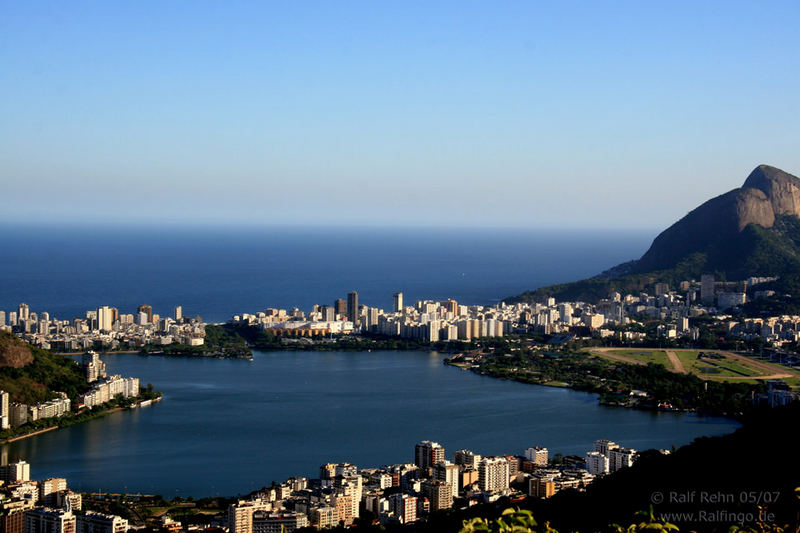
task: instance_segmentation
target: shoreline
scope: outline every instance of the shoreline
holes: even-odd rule
[[[141,400],[128,407],[116,407],[100,412],[95,416],[86,420],[82,420],[66,426],[61,426],[57,424],[53,426],[0,440],[0,445],[8,444],[13,442],[32,437],[60,429],[64,429],[93,420],[101,418],[111,414],[123,411],[136,409],[149,406],[162,400],[162,395],[155,398],[146,400]]]
[[[489,378],[516,382],[520,384],[568,389],[573,391],[591,394],[596,396],[598,404],[606,407],[623,408],[656,413],[694,414],[700,416],[720,417],[741,423],[743,413],[729,412],[711,412],[695,406],[687,407],[680,407],[644,404],[638,403],[622,403],[611,400],[604,393],[575,385],[571,382],[548,381],[544,382],[533,382],[516,375],[504,375],[485,369],[483,365],[459,361],[453,361],[453,358],[444,358],[443,365],[451,366]]]
[[[14,437],[13,437],[0,441],[0,445],[8,444],[17,441],[49,432],[60,429],[60,426],[56,425],[50,427],[39,430]]]

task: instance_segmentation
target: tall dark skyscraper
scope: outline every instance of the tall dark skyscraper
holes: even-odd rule
[[[445,460],[445,449],[438,443],[425,440],[415,445],[415,464],[421,468],[430,468],[440,462]]]
[[[153,315],[153,313],[152,306],[145,304],[138,306],[137,311],[137,313],[146,313],[147,317],[148,323],[152,323]]]
[[[334,303],[334,310],[337,315],[343,316],[347,314],[347,302],[343,299],[337,299]]]
[[[348,320],[354,323],[354,324],[358,324],[359,312],[359,308],[358,293],[355,291],[351,291],[353,292],[348,293],[347,300],[347,314]]]

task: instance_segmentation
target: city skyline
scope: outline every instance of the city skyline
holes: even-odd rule
[[[763,162],[798,173],[798,66],[796,24],[800,10],[796,3],[675,3],[665,6],[602,3],[543,5],[512,3],[501,7],[447,2],[428,5],[359,3],[310,6],[249,3],[223,7],[209,3],[108,5],[84,4],[6,3],[0,27],[4,90],[0,179],[4,186],[1,224],[29,220],[41,222],[204,224],[555,227],[595,227],[597,206],[616,214],[603,220],[606,227],[663,227],[708,197],[738,185],[744,172]]]

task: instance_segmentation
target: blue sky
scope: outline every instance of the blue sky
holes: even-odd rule
[[[800,175],[800,4],[796,2],[199,2],[2,2],[0,14],[0,221],[58,222],[351,225],[416,225],[554,227],[665,227],[703,201],[740,185],[753,167],[764,162]]]

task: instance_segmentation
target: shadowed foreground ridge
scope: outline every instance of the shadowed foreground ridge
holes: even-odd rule
[[[797,531],[800,525],[800,466],[789,458],[795,454],[796,443],[788,433],[800,420],[800,405],[796,405],[755,412],[745,418],[742,427],[730,434],[718,437],[702,437],[666,456],[654,450],[645,451],[633,466],[597,480],[584,491],[565,490],[546,500],[531,498],[514,505],[531,512],[527,517],[518,512],[500,513],[507,501],[477,506],[464,510],[434,516],[424,531],[457,531],[464,524],[462,531],[534,531],[544,533],[577,531],[581,532],[688,531],[729,533],[739,531]],[[517,529],[498,527],[498,518],[507,524],[518,523],[522,526]],[[490,523],[484,528],[471,527],[481,522]]]
[[[749,174],[742,186],[705,202],[657,236],[647,251],[640,259],[619,265],[593,278],[576,282],[546,287],[510,298],[508,302],[540,300],[550,296],[564,299],[593,301],[607,296],[609,291],[636,292],[657,281],[675,284],[688,279],[698,279],[704,273],[714,273],[729,280],[744,279],[751,276],[780,276],[800,272],[800,178],[768,165],[759,165]]]

